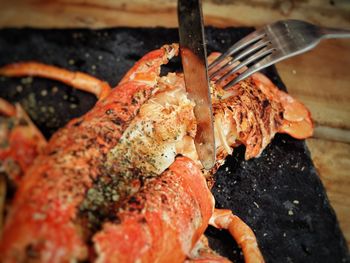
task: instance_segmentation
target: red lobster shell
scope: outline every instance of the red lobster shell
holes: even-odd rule
[[[247,262],[263,262],[253,231],[228,210],[214,210],[214,202],[193,146],[193,137],[196,131],[196,125],[193,113],[193,103],[186,98],[182,74],[171,73],[164,77],[159,77],[161,65],[178,53],[178,45],[165,46],[146,55],[130,70],[115,89],[111,90],[108,84],[82,73],[75,73],[34,62],[21,63],[0,67],[0,74],[10,76],[34,75],[59,80],[77,88],[94,93],[99,99],[95,107],[83,116],[71,121],[51,138],[47,145],[43,145],[32,165],[22,168],[24,176],[20,183],[5,225],[0,246],[0,252],[3,262],[21,262],[25,261],[60,262],[91,260],[98,262],[182,262],[187,258],[212,262],[226,261],[199,244],[203,244],[201,237],[209,223],[217,227],[228,229],[241,246]],[[228,93],[213,85],[213,98],[218,152],[216,169],[232,151],[232,147],[243,144],[247,147],[246,158],[258,156],[277,132],[286,132],[298,138],[304,138],[312,134],[312,124],[309,113],[304,106],[276,88],[267,78],[256,73],[252,78],[233,87]],[[0,154],[1,159],[12,158],[11,155]]]

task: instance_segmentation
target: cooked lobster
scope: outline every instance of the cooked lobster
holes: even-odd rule
[[[178,46],[173,43],[147,54],[131,68],[115,89],[111,89],[107,83],[82,73],[76,73],[35,62],[16,63],[0,68],[0,75],[12,77],[29,75],[55,79],[82,90],[94,93],[99,100],[88,113],[71,121],[47,142],[19,107],[0,100],[0,111],[2,115],[0,159],[3,171],[16,182],[18,187],[4,226],[0,247],[2,262],[22,262],[26,261],[55,262],[91,261],[102,262],[181,262],[185,261],[222,262],[228,261],[209,249],[203,234],[209,224],[229,231],[242,249],[246,262],[264,262],[254,234],[248,226],[230,211],[214,209],[214,199],[210,191],[213,174],[235,147],[241,144],[246,145],[246,159],[258,156],[277,132],[287,133],[296,138],[305,138],[312,135],[313,126],[308,110],[289,95],[279,90],[263,74],[256,74],[227,91],[212,83],[212,93],[217,151],[217,163],[211,171],[203,170],[197,156],[193,141],[196,131],[196,120],[193,113],[194,103],[187,97],[182,73],[169,73],[165,76],[160,76],[160,66],[178,54]]]

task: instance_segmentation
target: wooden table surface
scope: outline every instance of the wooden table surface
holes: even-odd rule
[[[277,65],[278,70],[290,93],[308,106],[315,122],[315,136],[307,141],[314,163],[327,190],[328,196],[335,210],[342,229],[349,245],[350,241],[350,90],[350,40],[329,40],[320,44],[316,49],[306,54],[282,62]],[[172,0],[68,0],[0,0],[0,27],[19,27],[28,26],[42,28],[60,28],[77,27],[100,28],[121,26],[144,27],[162,26],[167,27],[177,27],[176,1]],[[237,26],[260,26],[277,20],[290,18],[306,20],[319,25],[337,27],[350,28],[350,1],[346,0],[258,0],[203,0],[203,11],[206,24],[218,27]]]

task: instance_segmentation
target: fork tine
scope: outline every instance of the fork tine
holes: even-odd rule
[[[230,56],[238,51],[255,42],[259,40],[265,36],[265,33],[263,29],[259,29],[248,35],[242,39],[237,42],[232,46],[224,53],[217,58],[209,65],[208,69],[210,70],[221,62],[227,57]]]
[[[229,56],[230,60],[228,60],[226,64],[225,64],[221,67],[215,71],[211,73],[209,71],[209,79],[213,79],[216,76],[223,72],[231,66],[235,61],[235,60],[230,57]]]
[[[253,74],[277,62],[278,60],[273,54],[271,55],[269,55],[257,63],[250,67],[248,69],[238,76],[224,86],[223,89],[227,89],[233,86],[242,80],[243,80]]]
[[[269,40],[262,38],[264,39],[262,39],[253,45],[245,49],[224,65],[217,70],[211,73],[209,77],[211,79],[223,72],[230,66],[234,63],[245,57],[250,54],[265,47],[266,47],[269,42]]]
[[[228,77],[228,76],[233,74],[243,67],[269,54],[275,49],[267,46],[252,56],[249,57],[245,60],[244,60],[232,69],[219,78],[216,82],[218,83],[222,81]]]

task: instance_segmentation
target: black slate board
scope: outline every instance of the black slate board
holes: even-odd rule
[[[260,247],[267,262],[350,262],[348,249],[333,210],[330,205],[323,186],[316,172],[305,144],[286,135],[277,135],[260,157],[249,161],[244,161],[244,147],[239,147],[216,174],[216,184],[213,190],[217,203],[217,207],[231,209],[254,229],[258,239]],[[0,29],[0,65],[23,60],[34,60],[88,73],[107,81],[112,85],[116,85],[123,75],[142,55],[167,43],[178,42],[178,30],[161,28],[143,29],[118,28],[103,30],[44,30],[22,29]],[[94,96],[72,89],[60,83],[44,79],[8,79],[1,77],[0,82],[0,96],[12,102],[20,102],[43,133],[47,137],[73,117],[81,115],[93,106],[95,102]],[[235,28],[221,29],[207,28],[208,51],[223,51],[236,41],[251,31],[251,28]],[[242,257],[236,244],[226,232],[209,228],[206,232],[212,246],[218,251],[237,262],[242,262]],[[281,89],[285,89],[274,67],[270,67],[265,72]],[[179,60],[167,66],[164,70],[179,69]]]

